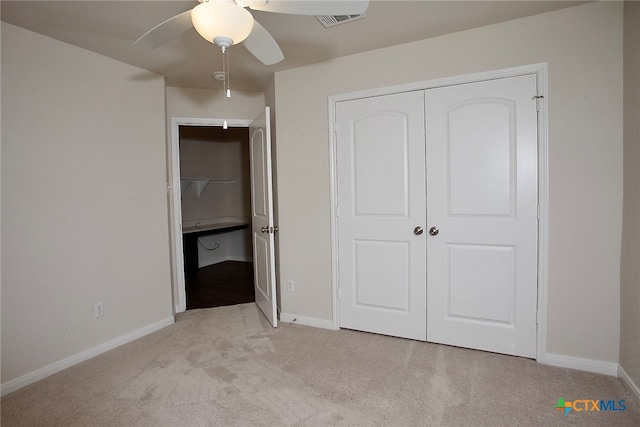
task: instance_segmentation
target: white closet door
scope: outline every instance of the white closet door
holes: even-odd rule
[[[427,337],[429,341],[532,358],[536,356],[537,265],[537,143],[536,78],[533,74],[517,77],[434,89],[425,91],[427,142],[427,226],[436,234],[427,236],[428,268],[428,308]]]
[[[425,225],[426,211],[425,188],[425,145],[423,92],[412,92],[336,103],[338,198],[339,317],[340,327],[422,340],[426,340],[426,237],[420,231]]]

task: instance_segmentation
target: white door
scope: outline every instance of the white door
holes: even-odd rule
[[[531,75],[425,90],[427,140],[427,228],[433,228],[433,235],[427,230],[428,276],[427,340],[435,342],[532,358],[536,356],[537,264],[537,142],[536,77]]]
[[[270,107],[265,107],[265,112],[260,114],[250,125],[250,148],[252,217],[251,222],[254,257],[255,302],[273,326],[277,326],[275,263],[274,234],[277,229],[274,224],[273,211],[270,122]]]
[[[338,217],[337,221],[339,277],[339,321],[340,327],[422,340],[426,340],[426,236],[419,231],[425,227],[426,211],[425,188],[425,142],[423,93],[415,92],[341,102],[336,104]]]

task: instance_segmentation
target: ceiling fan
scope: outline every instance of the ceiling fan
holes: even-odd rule
[[[193,27],[204,39],[221,47],[223,51],[230,46],[243,42],[244,46],[259,60],[266,65],[271,65],[281,61],[284,56],[278,44],[262,25],[258,23],[247,9],[269,12],[302,15],[349,15],[362,14],[367,9],[369,0],[346,0],[342,1],[330,0],[199,0],[200,4],[163,22],[150,30],[137,40],[134,45],[152,48],[157,47],[177,37]]]

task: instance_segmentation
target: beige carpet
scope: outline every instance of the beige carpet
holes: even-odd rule
[[[59,373],[2,398],[1,426],[307,426],[341,425],[346,426],[482,425],[487,426],[556,426],[569,425],[640,426],[640,405],[616,378],[542,365],[525,359],[345,330],[331,331],[289,324],[272,329],[252,304],[186,312],[178,317],[176,324]],[[554,408],[560,396],[568,400],[585,399],[626,400],[626,411],[571,412],[566,416]]]

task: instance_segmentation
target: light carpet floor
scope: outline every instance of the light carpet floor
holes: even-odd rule
[[[63,371],[2,398],[1,426],[330,426],[422,426],[429,425],[480,426],[560,426],[567,425],[640,426],[640,404],[617,378],[543,365],[526,359],[346,330],[332,331],[286,323],[273,330],[253,304],[190,311],[179,315],[175,324]],[[571,412],[565,416],[554,408],[560,396],[568,400],[583,399],[626,400],[626,411]]]

